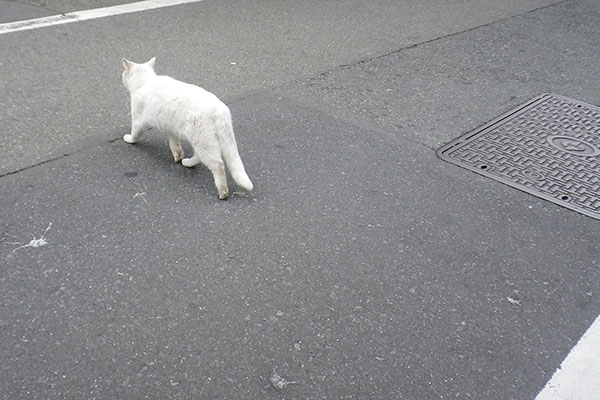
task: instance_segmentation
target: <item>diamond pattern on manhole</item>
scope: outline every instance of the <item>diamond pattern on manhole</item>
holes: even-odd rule
[[[533,99],[475,130],[438,149],[439,157],[447,161],[596,219],[600,219],[600,108],[586,103],[555,94],[544,94]]]

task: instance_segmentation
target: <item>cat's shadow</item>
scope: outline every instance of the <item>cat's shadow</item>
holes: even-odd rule
[[[199,164],[193,167],[185,167],[179,162],[175,162],[169,149],[168,143],[157,138],[145,137],[138,142],[132,145],[126,144],[131,147],[130,151],[135,151],[138,156],[151,160],[152,164],[151,168],[157,168],[169,171],[169,174],[186,177],[188,179],[192,179],[199,180],[204,185],[212,182],[212,176],[209,170],[203,164]],[[182,142],[181,145],[183,149],[185,158],[189,157],[193,155],[193,149],[186,143]]]
[[[200,188],[209,192],[216,191],[212,174],[208,168],[201,163],[193,167],[185,167],[179,162],[175,162],[170,151],[167,141],[163,141],[159,138],[145,137],[133,145],[122,142],[121,144],[130,148],[125,148],[125,150],[140,158],[142,163],[149,163],[148,168],[154,170],[160,170],[167,173],[165,178],[170,179],[183,180],[183,183],[192,187]],[[230,196],[235,196],[238,198],[251,198],[250,194],[239,188],[228,173]],[[184,157],[191,157],[194,152],[191,146],[183,140],[181,144],[184,153]]]

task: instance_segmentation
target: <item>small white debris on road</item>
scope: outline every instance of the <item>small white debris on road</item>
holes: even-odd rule
[[[288,385],[298,383],[294,381],[289,381],[285,379],[280,376],[274,371],[269,379],[273,387],[277,389],[283,389],[288,386]]]
[[[14,254],[17,250],[29,247],[33,248],[37,248],[42,247],[48,244],[47,240],[44,236],[52,226],[52,222],[50,222],[48,226],[44,232],[39,239],[37,239],[33,238],[30,242],[24,245],[22,245],[14,249],[13,252]]]
[[[506,299],[510,304],[515,305],[522,306],[521,300],[518,300],[511,297],[506,297]]]

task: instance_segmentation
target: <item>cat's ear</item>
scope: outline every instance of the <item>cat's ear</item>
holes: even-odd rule
[[[153,68],[154,70],[154,66],[156,59],[156,57],[154,57],[150,59],[146,64]]]
[[[129,71],[131,69],[132,65],[132,63],[128,60],[124,58],[122,58],[122,60],[123,66],[126,71]]]

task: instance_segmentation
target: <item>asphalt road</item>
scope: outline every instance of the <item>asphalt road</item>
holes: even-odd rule
[[[208,0],[197,3],[22,32],[0,34],[0,138],[4,152],[0,161],[0,362],[1,398],[312,399],[533,399],[600,311],[598,255],[599,222],[443,162],[435,154],[436,148],[542,92],[554,92],[599,105],[600,4],[595,1],[444,1],[418,2],[376,1],[237,2]],[[201,167],[189,170],[173,163],[164,137],[154,134],[133,147],[119,139],[129,130],[128,97],[120,83],[121,57],[142,61],[157,56],[157,71],[203,86],[219,95],[231,107],[241,156],[256,189],[250,193],[238,191],[227,201],[218,201],[209,171]],[[90,2],[0,2],[3,21],[84,9]],[[26,247],[33,238],[47,241],[43,247]]]

